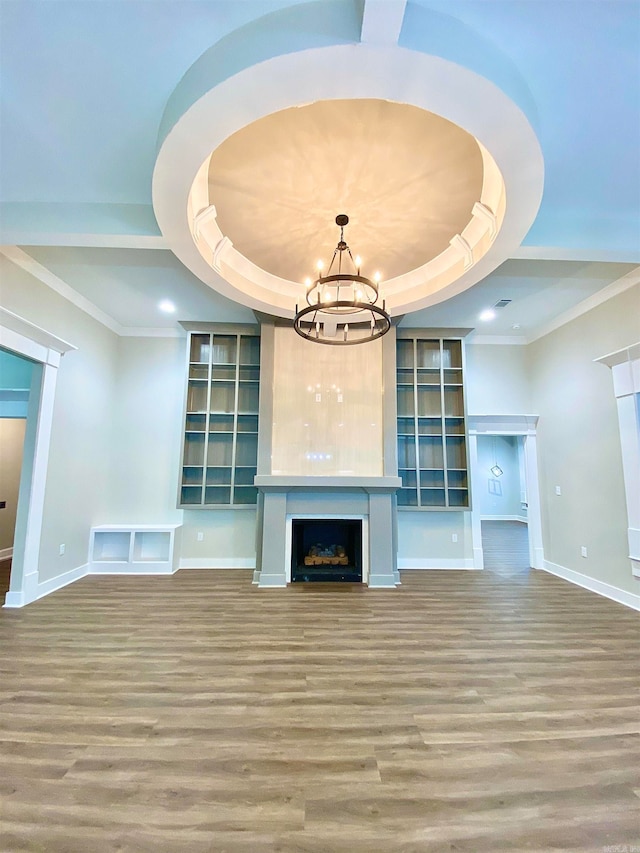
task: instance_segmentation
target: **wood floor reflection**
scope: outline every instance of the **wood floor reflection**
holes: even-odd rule
[[[205,853],[298,853],[414,853],[418,851],[599,851],[605,846],[640,844],[639,629],[637,613],[538,571],[514,581],[493,572],[405,572],[397,591],[372,591],[355,585],[299,584],[284,590],[256,590],[247,571],[182,571],[169,578],[89,577],[21,610],[0,610],[1,683],[0,688],[0,847],[2,851]]]

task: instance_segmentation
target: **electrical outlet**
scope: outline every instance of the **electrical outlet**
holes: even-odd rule
[[[6,500],[2,500],[1,502],[0,500],[0,509],[2,509],[6,508]]]
[[[451,539],[452,537],[452,542],[455,543],[458,541],[458,535],[457,533],[453,533]]]
[[[555,493],[558,497],[559,496],[562,494],[561,489],[562,488],[558,485],[556,485],[555,488]]]
[[[202,531],[198,531],[197,534],[197,541],[201,542],[204,538],[204,534]]]
[[[588,556],[587,547],[585,546],[581,546],[581,555],[583,558],[587,558]]]
[[[60,544],[59,549],[59,554],[60,556],[64,555],[65,551],[65,544]]]

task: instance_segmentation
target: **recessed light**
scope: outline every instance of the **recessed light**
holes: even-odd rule
[[[167,299],[163,299],[158,305],[159,310],[168,313],[174,313],[176,309],[175,304],[171,301]]]
[[[496,314],[494,309],[485,309],[480,313],[479,318],[482,321],[489,321],[495,318]]]

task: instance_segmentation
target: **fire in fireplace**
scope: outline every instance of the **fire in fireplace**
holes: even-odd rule
[[[354,519],[292,519],[292,562],[291,581],[296,582],[315,582],[319,581],[340,582],[362,582],[362,521]]]

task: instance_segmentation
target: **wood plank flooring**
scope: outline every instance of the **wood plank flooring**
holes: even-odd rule
[[[481,522],[483,555],[485,568],[504,577],[515,579],[519,577],[525,579],[530,570],[528,527],[525,523],[515,521],[487,520]]]
[[[0,610],[0,851],[163,853],[428,853],[435,851],[602,851],[609,845],[628,852],[640,843],[639,614],[543,573],[532,571],[514,581],[493,572],[405,572],[397,591],[373,591],[356,585],[298,584],[284,590],[257,590],[247,571],[182,571],[170,578],[89,577],[21,610]]]

